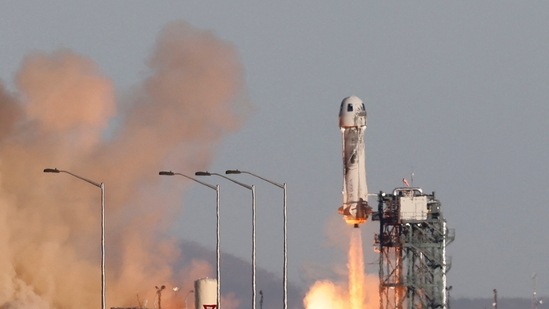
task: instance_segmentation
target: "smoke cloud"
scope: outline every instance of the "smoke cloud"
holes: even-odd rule
[[[136,306],[136,296],[153,298],[155,285],[171,282],[183,283],[182,290],[191,288],[195,279],[213,274],[211,265],[200,261],[189,261],[186,269],[173,269],[176,260],[182,257],[176,242],[166,234],[175,216],[180,190],[163,190],[159,183],[158,171],[166,168],[184,172],[207,168],[217,146],[223,137],[238,130],[249,109],[246,98],[242,66],[233,47],[209,32],[196,29],[185,23],[177,22],[166,26],[159,35],[155,48],[147,63],[147,75],[124,100],[117,100],[112,81],[103,75],[92,60],[68,50],[60,50],[49,53],[36,52],[25,57],[15,77],[15,91],[10,91],[0,84],[0,308],[97,308],[100,303],[100,190],[67,174],[45,174],[41,171],[47,167],[55,167],[106,185],[107,306]],[[238,304],[233,295],[228,295],[229,304]]]

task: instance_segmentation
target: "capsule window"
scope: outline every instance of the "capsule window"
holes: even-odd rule
[[[347,106],[347,110],[348,112],[352,112],[353,111],[353,107],[352,104],[348,104]]]

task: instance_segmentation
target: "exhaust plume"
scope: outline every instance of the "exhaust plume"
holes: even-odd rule
[[[106,185],[106,226],[107,306],[136,306],[136,297],[154,299],[154,285],[176,282],[183,289],[192,287],[194,280],[201,276],[213,275],[212,267],[201,261],[188,261],[186,269],[173,269],[171,265],[182,256],[176,241],[166,233],[178,213],[181,185],[170,190],[159,184],[158,171],[166,167],[183,172],[205,169],[211,161],[216,147],[225,135],[235,132],[243,121],[249,108],[246,99],[242,66],[233,47],[207,31],[197,30],[184,22],[168,24],[160,34],[148,63],[147,76],[123,102],[116,100],[112,80],[102,75],[92,60],[68,50],[61,50],[50,53],[34,52],[24,58],[15,78],[16,90],[10,93],[0,82],[0,287],[0,308],[98,308],[100,301],[100,193],[98,189],[67,174],[45,174],[41,171],[47,167],[57,167]],[[162,303],[169,307],[168,301],[176,301],[168,296]],[[239,303],[229,294],[233,304]]]
[[[378,287],[378,279],[374,276],[369,276],[365,273],[362,241],[360,229],[353,229],[346,239],[350,239],[348,252],[347,275],[347,282],[343,281],[334,282],[329,280],[322,280],[316,281],[310,289],[304,300],[304,305],[306,309],[342,309],[346,308],[357,309],[371,309],[378,308],[379,304]]]

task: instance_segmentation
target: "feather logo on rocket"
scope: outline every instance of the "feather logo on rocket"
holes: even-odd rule
[[[366,178],[365,158],[364,135],[367,124],[367,116],[365,107],[363,101],[359,98],[355,96],[349,96],[342,101],[339,114],[339,125],[342,135],[343,178],[342,205],[338,210],[339,214],[343,215],[345,220],[349,224],[353,224],[355,228],[359,228],[359,224],[364,223],[372,212],[372,208],[367,205],[368,192]]]

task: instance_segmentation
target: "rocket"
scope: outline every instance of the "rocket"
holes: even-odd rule
[[[339,125],[342,136],[343,179],[342,201],[342,205],[338,210],[339,214],[343,215],[345,221],[358,229],[360,223],[364,223],[372,212],[372,208],[368,204],[367,200],[368,196],[368,192],[366,179],[364,138],[367,122],[367,116],[365,107],[363,101],[359,98],[355,96],[350,96],[343,99],[341,103],[339,115]]]

